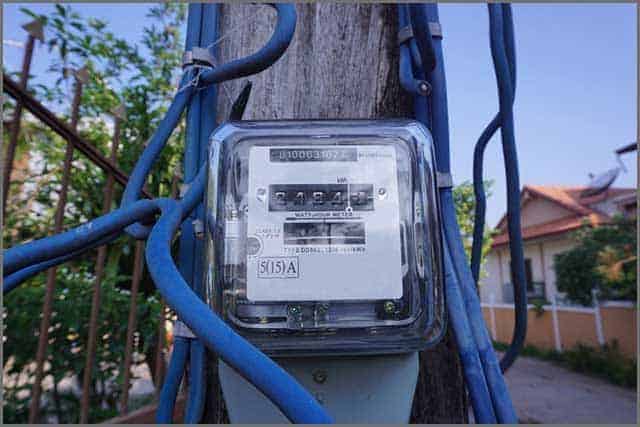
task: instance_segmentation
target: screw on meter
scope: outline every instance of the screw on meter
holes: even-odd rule
[[[436,342],[443,327],[442,279],[439,232],[431,139],[426,129],[413,121],[280,121],[229,123],[218,128],[211,137],[207,198],[208,222],[208,266],[207,285],[213,306],[241,333],[267,352],[292,355],[314,353],[379,353],[413,351]]]

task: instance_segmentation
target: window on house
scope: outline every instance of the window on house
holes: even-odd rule
[[[533,281],[532,268],[532,263],[530,258],[525,258],[525,275],[527,290],[529,293],[534,291]],[[515,283],[513,272],[511,268],[511,263],[509,263],[511,283]]]
[[[534,289],[533,284],[532,268],[531,259],[527,258],[525,260],[525,272],[527,288],[528,291],[533,292]]]
[[[533,277],[532,260],[529,258],[525,258],[524,262],[527,293],[528,297],[534,299],[545,298],[545,286],[544,282],[534,282]],[[511,280],[511,283],[514,283],[514,279],[513,272],[511,269],[511,265],[509,263],[509,268]]]

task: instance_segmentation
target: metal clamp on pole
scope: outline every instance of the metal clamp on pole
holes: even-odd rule
[[[453,187],[453,183],[452,174],[450,173],[436,172],[436,176],[437,186],[439,188],[451,188]]]
[[[442,28],[440,23],[438,22],[429,22],[428,24],[430,35],[431,33],[432,38],[437,38],[442,39],[443,37]]]
[[[183,69],[187,67],[197,65],[201,66],[205,66],[213,68],[215,63],[215,59],[211,52],[207,48],[197,47],[195,46],[190,50],[185,51],[182,58],[182,65]]]
[[[412,26],[408,25],[399,29],[398,33],[397,34],[398,41],[398,45],[401,45],[409,40],[414,37]]]
[[[192,339],[195,339],[196,337],[190,329],[185,323],[178,319],[174,322],[173,335],[175,337],[180,337]]]

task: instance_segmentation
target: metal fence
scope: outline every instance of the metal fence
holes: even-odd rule
[[[104,171],[107,178],[103,199],[104,213],[109,211],[113,197],[115,184],[126,185],[129,176],[118,167],[117,153],[119,142],[120,124],[124,117],[122,108],[113,112],[114,127],[109,157],[105,157],[99,150],[77,132],[82,91],[88,77],[87,70],[83,68],[74,72],[74,94],[71,104],[71,118],[69,124],[63,121],[31,95],[27,90],[35,40],[42,39],[42,25],[36,21],[23,26],[28,34],[19,83],[3,74],[3,91],[15,100],[14,116],[7,123],[9,135],[4,158],[3,179],[3,202],[2,206],[3,220],[10,187],[16,149],[21,129],[22,114],[25,109],[66,141],[62,180],[55,213],[54,234],[62,231],[74,155],[79,152]],[[101,288],[107,252],[107,246],[102,246],[96,251],[95,270],[89,322],[89,332],[85,368],[83,374],[79,423],[88,423],[92,374],[95,363]],[[35,381],[32,385],[29,423],[38,423],[45,364],[48,352],[52,350],[48,345],[54,295],[56,288],[56,268],[52,267],[47,273],[35,365]],[[131,385],[131,367],[134,348],[134,334],[136,330],[136,302],[144,267],[144,244],[138,240],[135,247],[134,267],[130,287],[131,293],[123,367],[124,377],[119,412],[123,415],[128,413],[129,389]],[[154,377],[157,396],[161,386],[164,368],[166,307],[163,302],[160,316]],[[176,174],[173,180],[172,197],[176,197],[178,178]],[[151,197],[149,193],[143,190],[144,197]]]

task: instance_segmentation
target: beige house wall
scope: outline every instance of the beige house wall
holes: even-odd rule
[[[525,258],[531,259],[533,282],[545,282],[545,292],[547,300],[551,301],[552,297],[557,294],[556,275],[553,267],[555,255],[571,249],[573,243],[568,234],[557,236],[552,236],[548,238],[528,241],[524,245],[524,252]],[[507,246],[502,246],[494,249],[487,255],[484,266],[484,274],[480,281],[481,300],[488,303],[492,301],[491,296],[492,292],[495,298],[493,302],[500,303],[507,302],[503,294],[503,285],[510,282],[510,254]]]
[[[500,250],[493,249],[486,257],[482,270],[479,288],[481,301],[494,303],[497,302],[504,302],[501,285],[505,282],[501,274],[500,259]]]
[[[521,211],[521,227],[527,227],[545,223],[568,217],[575,215],[575,213],[558,205],[559,204],[540,198],[535,198],[525,203]]]
[[[545,282],[545,293],[549,301],[556,292],[556,276],[553,267],[554,256],[571,248],[572,244],[568,234],[526,241],[524,245],[525,258],[531,258],[533,282]],[[511,282],[510,275],[510,257],[508,245],[504,245],[491,250],[486,258],[480,283],[481,300],[485,302],[507,302],[503,293],[503,285]],[[523,206],[521,216],[522,228],[551,221],[571,216],[572,212],[543,198],[534,198],[526,202]]]
[[[541,256],[542,260],[542,265],[544,265],[544,270],[543,274],[544,278],[546,295],[548,301],[552,301],[553,296],[561,297],[563,295],[558,293],[556,282],[557,280],[556,273],[554,267],[554,259],[557,254],[567,251],[573,247],[574,243],[569,234],[559,236],[550,238],[538,243],[542,246],[542,252]]]

